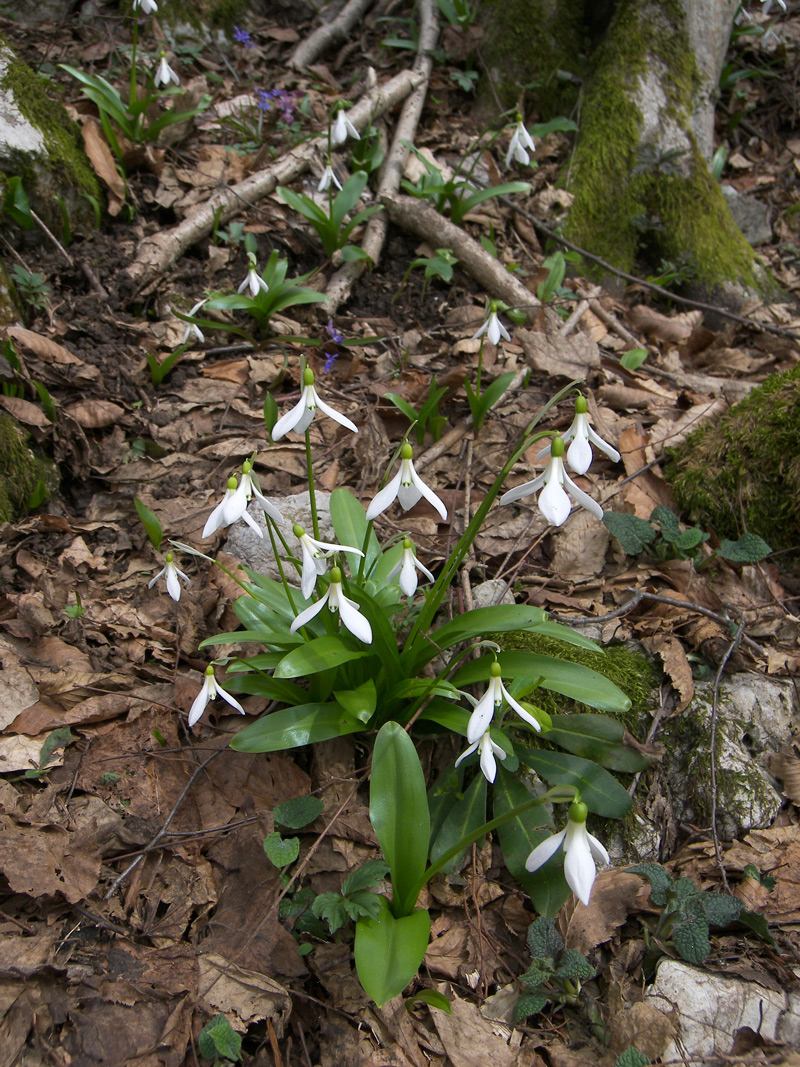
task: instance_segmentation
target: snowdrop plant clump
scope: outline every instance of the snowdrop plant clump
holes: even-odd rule
[[[588,903],[596,862],[608,862],[603,846],[586,831],[587,812],[610,819],[624,816],[631,798],[609,769],[618,766],[625,728],[607,714],[624,712],[631,702],[606,677],[565,657],[502,649],[502,634],[522,630],[599,652],[594,642],[549,619],[542,609],[526,604],[504,604],[447,614],[447,593],[512,468],[537,442],[550,441],[546,471],[502,498],[510,501],[541,488],[539,506],[551,521],[563,522],[570,507],[568,492],[596,515],[601,509],[564,472],[565,438],[574,450],[568,458],[584,471],[593,446],[611,458],[617,453],[588,428],[586,404],[580,396],[573,425],[562,438],[536,428],[547,408],[533,421],[442,562],[420,559],[407,532],[380,545],[374,522],[385,514],[402,524],[402,513],[425,501],[438,523],[450,522],[450,511],[415,464],[412,446],[404,439],[389,462],[384,484],[366,508],[347,488],[330,494],[331,540],[320,537],[312,436],[323,421],[325,439],[346,443],[360,429],[328,399],[310,367],[301,367],[299,399],[281,416],[275,410],[266,420],[274,442],[294,432],[304,437],[313,529],[308,530],[263,495],[255,474],[255,455],[244,463],[208,516],[203,533],[206,538],[233,522],[245,521],[258,537],[269,536],[281,580],[248,570],[233,608],[244,629],[206,639],[201,649],[220,648],[232,695],[217,684],[211,664],[189,714],[194,727],[217,696],[243,714],[239,696],[259,696],[269,709],[233,735],[230,747],[241,752],[271,752],[362,732],[377,733],[370,783],[373,825],[390,868],[393,902],[381,897],[378,917],[356,923],[355,958],[362,985],[380,1005],[402,990],[413,977],[427,946],[431,919],[416,903],[426,880],[456,862],[468,844],[497,828],[509,871],[525,882],[535,905],[574,893]],[[450,771],[458,785],[431,840],[431,813],[424,775],[413,739],[417,731],[431,732],[465,739],[450,747]],[[588,709],[580,716],[551,716],[537,703],[537,693],[548,690],[565,695]],[[545,803],[570,802],[570,817],[564,832],[549,836]],[[560,851],[564,854],[564,873],[549,879],[540,903],[534,873]],[[224,645],[255,643],[255,655],[224,659]],[[649,761],[634,749],[625,749],[625,766],[643,770]],[[173,589],[178,584],[169,559],[160,574]],[[525,783],[534,775],[543,783],[535,795]],[[401,958],[391,949],[401,938],[408,945]],[[592,783],[582,799],[574,783]],[[487,790],[491,789],[494,817],[490,824]],[[491,308],[483,332],[493,331]],[[247,505],[262,512],[258,522]]]

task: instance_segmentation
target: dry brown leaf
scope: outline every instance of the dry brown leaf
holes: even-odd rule
[[[574,333],[567,337],[563,337],[557,332],[562,320],[558,320],[557,326],[542,333],[529,330],[518,330],[516,336],[520,339],[527,363],[535,369],[551,375],[573,379],[586,377],[592,369],[599,366],[600,359],[598,346],[586,333]]]
[[[291,1007],[290,995],[284,986],[265,975],[240,967],[213,952],[199,956],[198,995],[218,1011],[223,1012],[230,1017],[235,1029],[244,1030],[252,1023],[271,1019],[277,1036],[282,1038]]]
[[[39,697],[39,692],[29,673],[25,670],[15,649],[6,641],[0,639],[0,729],[4,728],[14,721],[24,710],[35,704]]]
[[[652,637],[645,637],[642,642],[644,648],[649,652],[660,657],[663,663],[663,669],[680,696],[674,714],[680,713],[689,705],[694,695],[694,688],[692,672],[682,644],[678,639],[668,634],[658,634]]]
[[[82,399],[67,406],[65,410],[81,427],[92,429],[101,429],[114,425],[124,417],[125,412],[122,407],[110,401],[97,399]]]
[[[87,897],[97,885],[102,858],[85,834],[71,833],[61,826],[51,825],[40,828],[19,825],[9,816],[0,816],[0,866],[12,890],[32,897],[62,895],[72,903]]]
[[[606,943],[618,928],[626,922],[642,884],[641,878],[618,869],[613,869],[598,873],[593,887],[589,906],[574,904],[572,912],[566,919],[562,931],[566,947],[577,950],[586,955],[599,945]]]
[[[45,414],[41,406],[20,398],[0,395],[0,404],[19,422],[29,426],[33,426],[40,430],[48,429],[52,424]]]
[[[215,380],[232,382],[242,386],[249,378],[249,362],[246,358],[237,360],[230,360],[217,362],[210,366],[201,367],[201,374],[206,377]]]
[[[11,326],[5,331],[5,335],[30,351],[44,362],[52,364],[73,365],[84,366],[83,362],[68,350],[50,339],[30,330],[17,326]]]
[[[451,1000],[452,1016],[437,1008],[430,1008],[434,1023],[453,1067],[473,1067],[480,1063],[490,1064],[494,1067],[513,1067],[516,1060],[516,1051],[510,1048],[505,1033],[511,1033],[499,1024],[493,1024],[482,1017],[476,1004],[460,999],[445,991]]]
[[[98,124],[91,118],[84,122],[81,128],[86,153],[96,173],[107,186],[109,193],[108,211],[112,217],[118,215],[125,201],[126,195],[125,183],[118,171],[110,148]]]
[[[702,320],[702,311],[692,311],[681,313],[671,317],[665,315],[646,305],[638,305],[629,311],[628,320],[635,329],[657,339],[673,344],[680,344],[687,341],[696,325]]]
[[[769,758],[770,771],[783,782],[783,790],[785,794],[793,803],[800,805],[800,758],[792,748],[784,748],[780,752],[772,754]]]
[[[675,1028],[669,1017],[657,1009],[654,1005],[644,1002],[637,1002],[614,1014],[609,1021],[611,1036],[610,1047],[614,1053],[620,1054],[632,1046],[652,1061],[658,1060],[675,1038]]]
[[[0,737],[0,773],[31,770],[39,765],[40,754],[44,738],[36,738],[18,734]],[[63,765],[63,750],[59,750],[51,755],[47,762],[48,768]]]

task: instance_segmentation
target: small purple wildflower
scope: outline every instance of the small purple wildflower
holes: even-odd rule
[[[344,341],[344,336],[335,326],[332,318],[330,318],[327,323],[326,330],[329,336],[335,343],[340,344]]]
[[[257,88],[256,93],[258,97],[257,107],[264,112],[271,110],[274,100],[280,96],[281,90],[275,89],[267,91]]]
[[[338,353],[331,354],[326,352],[325,355],[325,363],[323,369],[323,374],[327,375],[333,368],[335,362],[338,357]]]
[[[250,33],[245,30],[241,29],[237,26],[234,26],[233,33],[234,39],[239,43],[244,45],[246,49],[250,49],[254,47]]]

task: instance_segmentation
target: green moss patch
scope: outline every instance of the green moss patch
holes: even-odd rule
[[[57,487],[59,480],[57,469],[50,463],[35,454],[29,446],[28,434],[9,415],[0,415],[0,522],[11,522],[23,512],[27,502],[36,490],[39,483],[43,482],[49,493]]]

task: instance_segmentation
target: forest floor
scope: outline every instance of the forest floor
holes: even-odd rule
[[[795,95],[800,20],[785,20],[778,50],[742,38],[731,56],[733,70],[758,69],[762,75],[730,80],[719,107],[719,140],[729,148],[722,180],[767,205],[773,238],[759,249],[787,299],[744,309],[745,321],[692,309],[653,292],[646,280],[603,288],[569,275],[548,306],[484,357],[485,378],[528,368],[474,436],[462,381],[474,375],[487,293],[457,264],[450,284],[407,267],[438,250],[391,223],[379,265],[361,277],[329,327],[311,304],[275,315],[268,338],[253,345],[226,331],[225,322],[247,328],[240,312],[218,313],[219,322],[154,386],[146,354],[163,361],[182,341],[185,314],[208,292],[234,291],[248,270],[238,222],[257,239],[260,267],[275,249],[320,290],[334,274],[313,234],[276,193],[251,204],[156,275],[130,273],[143,240],[168,232],[221,187],[256,173],[324,124],[332,100],[357,96],[369,65],[382,83],[413,59],[413,52],[379,43],[405,27],[367,16],[345,48],[327,53],[302,75],[289,70],[287,58],[312,27],[282,11],[248,25],[252,46],[208,44],[169,55],[189,92],[210,91],[213,107],[128,173],[129,193],[99,230],[79,227],[63,252],[48,242],[4,254],[24,272],[43,275],[45,289],[27,295],[24,324],[8,329],[26,376],[45,385],[56,411],[54,422],[32,391],[0,398],[61,469],[61,488],[40,507],[0,531],[0,761],[0,958],[0,1064],[197,1064],[199,1029],[220,1011],[237,1023],[244,1064],[327,1065],[611,1064],[631,1041],[614,1022],[644,996],[642,926],[655,915],[646,887],[618,866],[599,874],[591,906],[565,904],[557,920],[568,945],[579,945],[597,971],[577,1007],[553,1007],[512,1027],[500,996],[529,965],[524,936],[534,914],[491,841],[471,850],[460,873],[429,885],[434,937],[418,985],[447,992],[454,1014],[396,1000],[377,1010],[357,984],[347,932],[331,937],[309,915],[314,894],[338,890],[347,872],[379,853],[368,815],[369,738],[349,737],[292,752],[246,755],[226,748],[242,720],[218,702],[191,731],[186,718],[208,661],[199,642],[240,625],[230,605],[240,590],[227,574],[198,557],[179,558],[191,581],[176,604],[151,578],[162,566],[133,507],[136,496],[158,517],[166,534],[238,567],[242,541],[200,535],[229,478],[253,452],[263,493],[278,503],[305,488],[305,449],[295,438],[270,443],[262,415],[267,390],[282,414],[298,401],[302,357],[315,372],[322,395],[360,427],[356,437],[329,420],[312,424],[317,476],[323,489],[347,486],[368,502],[409,422],[385,396],[392,392],[419,409],[435,380],[442,387],[440,444],[429,433],[416,449],[417,467],[447,505],[452,526],[424,502],[398,520],[380,517],[380,537],[410,531],[421,559],[435,571],[537,410],[571,379],[584,378],[597,431],[623,453],[621,469],[604,459],[581,484],[606,507],[648,518],[655,506],[675,504],[662,471],[663,451],[775,372],[797,366],[800,164]],[[581,511],[553,531],[529,498],[514,509],[493,508],[450,609],[460,614],[483,579],[503,579],[519,602],[542,606],[562,621],[595,615],[602,643],[640,642],[664,668],[640,741],[658,753],[658,722],[689,707],[698,678],[712,676],[730,649],[731,631],[706,613],[740,612],[753,644],[737,648],[728,669],[792,680],[798,669],[797,579],[771,560],[698,572],[691,559],[629,558],[605,526]],[[705,968],[786,989],[800,960],[800,839],[797,770],[773,825],[715,843],[712,827],[688,824],[671,810],[657,763],[639,779],[633,798],[661,835],[659,859],[705,888],[738,887],[747,863],[779,881],[758,897],[778,947],[735,931],[716,936]],[[506,133],[475,171],[486,181],[530,180],[531,191],[513,198],[525,215],[496,200],[485,201],[464,223],[534,295],[550,274],[542,261],[557,249],[530,218],[554,228],[569,196],[555,185],[572,149],[568,134],[555,133],[536,145],[537,169],[505,170]],[[119,42],[129,31],[116,12],[104,7],[102,19],[2,29],[24,60],[54,80],[83,119],[94,110],[57,64],[68,63],[125,84]],[[435,64],[415,145],[454,169],[478,136],[471,98],[451,76],[465,65],[446,59]],[[325,812],[301,832],[298,862],[281,872],[264,854],[276,804],[311,793],[322,797]],[[796,1052],[750,1032],[724,1063],[797,1063]],[[257,109],[254,91],[297,91],[291,122]],[[435,772],[458,755],[460,738],[422,742],[425,765]],[[264,122],[263,148],[220,117],[235,98],[233,114]],[[320,156],[293,188],[312,194],[323,166]],[[621,613],[632,589],[666,597]],[[572,419],[571,400],[559,406],[549,424],[563,430]],[[647,361],[627,371],[619,359],[634,348],[646,350]],[[243,697],[248,722],[265,711],[265,699]],[[514,477],[534,477],[536,454],[527,454]],[[56,748],[42,755],[45,740],[64,728]],[[349,145],[335,160],[344,177]]]

